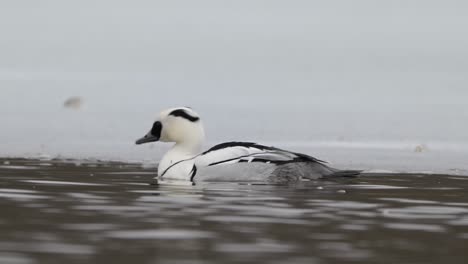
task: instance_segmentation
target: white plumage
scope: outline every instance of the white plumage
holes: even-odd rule
[[[158,180],[178,180],[195,182],[200,181],[247,181],[280,183],[293,182],[303,179],[315,179],[332,176],[357,176],[360,171],[343,171],[332,168],[324,164],[325,162],[304,154],[289,151],[248,142],[230,142],[219,144],[204,152],[200,152],[205,137],[203,125],[198,114],[188,107],[180,107],[166,110],[161,112],[158,119],[154,124],[150,132],[144,137],[136,141],[136,145],[155,141],[168,142],[175,142],[174,146],[166,153],[160,162],[158,169]]]

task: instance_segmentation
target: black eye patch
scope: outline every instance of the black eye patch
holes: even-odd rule
[[[153,126],[150,133],[155,137],[159,139],[161,135],[162,125],[162,123],[158,121],[156,121],[153,125]]]
[[[174,117],[180,117],[188,120],[192,122],[195,122],[199,120],[201,118],[192,116],[182,109],[178,109],[173,111],[168,115],[176,116]]]

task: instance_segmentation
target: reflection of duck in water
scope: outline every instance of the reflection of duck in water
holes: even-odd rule
[[[230,142],[219,144],[204,152],[200,152],[205,137],[203,125],[198,114],[191,109],[186,107],[167,109],[161,112],[158,120],[154,123],[150,133],[135,142],[141,144],[158,141],[165,142],[175,142],[174,146],[167,152],[159,163],[158,172],[158,179],[190,181],[194,182],[201,181],[246,181],[283,183],[297,181],[301,179],[316,179],[324,177],[345,176],[357,176],[361,171],[340,170],[329,167],[322,161],[307,155],[247,142]]]

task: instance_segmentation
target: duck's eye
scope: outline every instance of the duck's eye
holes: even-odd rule
[[[156,137],[159,138],[160,138],[161,134],[162,127],[162,123],[160,121],[156,121],[153,125],[152,129],[151,130],[151,134]]]

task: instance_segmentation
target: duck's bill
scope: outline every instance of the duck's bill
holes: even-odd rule
[[[153,142],[157,142],[159,139],[160,138],[156,137],[150,133],[149,133],[143,137],[139,139],[135,142],[137,145]]]

